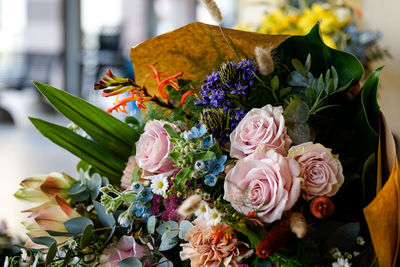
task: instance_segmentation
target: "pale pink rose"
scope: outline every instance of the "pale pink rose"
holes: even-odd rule
[[[181,260],[185,260],[190,259],[191,265],[193,267],[199,267],[203,266],[214,267],[224,266],[229,267],[236,267],[243,258],[250,256],[253,252],[246,243],[238,240],[232,235],[227,235],[223,233],[223,229],[227,226],[225,223],[220,223],[215,226],[210,226],[202,219],[197,219],[194,221],[195,225],[185,236],[185,240],[189,243],[181,244],[182,250],[180,253]]]
[[[121,183],[120,185],[121,191],[125,191],[124,190],[130,189],[132,182],[133,171],[134,171],[137,165],[136,161],[134,156],[130,156],[127,163],[126,162],[126,166],[123,172],[123,175],[121,179]]]
[[[337,156],[331,154],[331,150],[320,144],[314,144],[310,142],[291,147],[288,156],[296,160],[299,164],[301,168],[301,176],[304,180],[301,186],[303,199],[310,200],[317,196],[323,196],[330,197],[336,194],[344,181],[343,170],[342,166]]]
[[[262,149],[258,149],[254,154],[239,160],[227,175],[224,184],[224,199],[230,202],[234,209],[246,215],[254,210],[263,222],[271,223],[281,218],[283,212],[293,207],[297,200],[300,194],[300,170],[299,166],[295,160],[282,156],[274,150],[263,151]]]
[[[162,173],[167,174],[172,174],[176,169],[173,162],[168,157],[169,153],[173,150],[174,144],[170,142],[170,137],[165,129],[163,128],[164,124],[168,124],[172,126],[176,131],[179,130],[177,126],[167,122],[158,120],[147,121],[144,132],[136,143],[136,154],[135,159],[140,168],[141,168],[146,172],[145,176],[157,175]]]
[[[287,133],[282,107],[274,107],[270,105],[267,105],[261,108],[254,108],[248,112],[235,129],[230,135],[231,149],[231,156],[240,159],[254,153],[257,147],[269,149],[274,149],[279,153],[286,156],[287,151],[291,144],[291,140]]]
[[[148,256],[147,252],[148,248],[147,246],[138,244],[132,236],[123,236],[119,241],[113,244],[108,248],[104,250],[100,258],[101,266],[106,267],[113,267],[118,266],[119,262],[127,258],[133,257],[137,258],[142,262],[143,266],[151,266],[151,260]]]

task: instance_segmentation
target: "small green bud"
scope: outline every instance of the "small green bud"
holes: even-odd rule
[[[177,197],[181,198],[180,197],[182,196],[182,193],[181,192],[177,192]]]
[[[184,148],[184,152],[187,153],[191,152],[190,151],[190,146],[185,146]]]
[[[190,146],[191,149],[196,149],[197,147],[198,146],[194,143],[191,143]]]

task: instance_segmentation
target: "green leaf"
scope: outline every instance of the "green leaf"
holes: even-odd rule
[[[284,97],[291,93],[292,89],[291,87],[287,87],[281,90],[280,91],[280,96],[283,97]]]
[[[271,81],[271,86],[273,91],[276,91],[279,87],[279,79],[277,75],[275,75]]]
[[[176,185],[178,190],[179,190],[183,189],[187,180],[191,179],[193,170],[190,168],[182,168],[178,173],[175,178],[175,185]]]
[[[43,135],[55,143],[69,151],[97,169],[101,174],[107,177],[115,184],[119,184],[122,172],[125,167],[125,162],[117,157],[113,154],[94,142],[79,135],[64,127],[44,121],[40,119],[30,118],[32,123],[39,131]]]
[[[134,183],[138,181],[140,177],[139,172],[139,168],[140,170],[139,166],[136,166],[134,170],[133,170],[131,183]]]
[[[162,240],[159,248],[159,251],[166,251],[171,249],[178,244],[178,238],[174,237],[176,238],[170,239],[166,238]]]
[[[38,89],[59,112],[79,126],[81,128],[96,142],[106,149],[117,155],[122,160],[126,161],[131,154],[133,144],[139,137],[139,133],[137,132],[128,125],[122,122],[106,112],[100,109],[80,98],[63,91],[42,83],[33,82]]]
[[[138,119],[132,116],[127,116],[125,119],[125,123],[129,124],[138,125],[136,126],[140,125],[140,123]]]
[[[180,134],[176,132],[175,131],[172,127],[172,126],[168,124],[164,124],[164,126],[162,127],[164,127],[171,138],[181,139],[180,136]]]
[[[75,195],[81,193],[87,189],[87,186],[83,184],[79,181],[75,182],[70,188],[69,187],[67,191],[69,195]]]
[[[136,193],[129,191],[127,192],[121,194],[121,195],[124,201],[128,203],[132,203],[136,201]]]
[[[86,172],[89,168],[89,163],[88,165],[85,161],[81,160],[80,160],[77,165],[76,168],[78,172],[81,170],[84,172]]]
[[[57,245],[58,244],[54,243],[49,247],[47,254],[46,253],[46,258],[45,265],[48,266],[49,266],[55,257],[57,252]]]
[[[173,151],[169,153],[169,158],[174,162],[178,162],[178,161],[180,157],[181,156],[179,152]]]
[[[114,226],[116,222],[112,214],[107,214],[104,206],[100,203],[96,201],[93,201],[93,204],[95,208],[96,212],[101,224],[105,227],[110,227]]]
[[[147,222],[147,230],[149,234],[154,234],[155,228],[155,227],[157,220],[155,216],[150,216]]]
[[[221,157],[223,153],[218,143],[219,142],[214,141],[216,142],[210,147],[208,151],[210,151],[214,153],[217,158],[220,158]]]
[[[339,80],[337,72],[334,66],[331,66],[331,70],[332,74],[333,84],[335,89],[338,88],[339,84]]]
[[[136,258],[133,257],[129,257],[119,262],[118,265],[120,267],[142,267],[142,264],[140,260]]]
[[[363,69],[362,64],[358,61],[356,57],[348,53],[332,49],[323,43],[320,32],[320,26],[318,22],[306,36],[290,36],[277,47],[274,51],[281,60],[282,65],[290,66],[294,62],[290,59],[298,59],[300,63],[305,61],[309,54],[311,54],[312,62],[310,71],[313,73],[319,73],[324,72],[333,66],[337,70],[339,85],[347,84],[350,80],[353,80],[352,85],[358,82],[361,78],[363,74]],[[333,77],[336,74],[332,73]]]
[[[55,244],[57,243],[55,239],[51,237],[45,236],[41,237],[31,237],[30,239],[36,244],[43,245],[49,247],[53,244]]]
[[[73,234],[66,232],[61,232],[49,230],[46,230],[47,233],[49,233],[49,235],[54,236],[66,236],[70,237],[74,235]]]
[[[357,221],[353,223],[349,223],[344,225],[340,227],[335,231],[333,231],[325,241],[323,245],[322,246],[323,251],[327,251],[332,248],[339,248],[340,251],[349,251],[350,249],[356,245],[356,240],[360,230],[360,225]]]
[[[311,62],[312,62],[311,58],[311,54],[308,54],[306,59],[305,66],[307,72],[309,72],[311,67]]]
[[[374,153],[369,156],[364,165],[362,176],[362,182],[363,196],[364,204],[366,205],[372,201],[375,197],[376,196],[377,174],[377,167],[376,154]]]
[[[72,253],[72,249],[69,249],[66,254],[64,258],[63,264],[62,267],[68,266],[66,265],[68,264],[70,259],[71,259]]]
[[[214,152],[210,151],[205,151],[201,152],[193,154],[193,160],[194,162],[198,160],[203,160],[203,161],[212,159],[215,155]]]
[[[86,248],[90,241],[91,241],[93,232],[93,228],[94,228],[92,224],[88,224],[85,228],[84,230],[79,244],[79,248],[82,249]]]
[[[64,222],[64,224],[68,232],[75,235],[78,235],[84,232],[85,228],[89,225],[93,225],[93,221],[86,217],[76,217]]]
[[[296,123],[304,123],[308,121],[310,114],[310,110],[308,106],[304,101],[298,100],[294,100],[286,107],[283,114],[287,122]]]
[[[303,65],[298,59],[294,58],[291,61],[293,66],[297,72],[299,72],[301,75],[306,76],[307,74],[307,72]]]

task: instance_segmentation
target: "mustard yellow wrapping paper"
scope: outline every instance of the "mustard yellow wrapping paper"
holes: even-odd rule
[[[136,46],[131,49],[131,58],[135,72],[136,82],[140,85],[145,84],[150,93],[155,93],[156,87],[156,80],[150,80],[146,81],[146,74],[153,72],[148,68],[147,63],[154,64],[160,72],[173,75],[179,72],[185,72],[181,78],[191,80],[202,80],[222,63],[228,59],[237,59],[232,50],[222,36],[219,27],[196,22],[165,34],[155,37]],[[241,58],[254,56],[254,50],[256,46],[263,46],[272,49],[288,37],[284,35],[268,35],[246,32],[224,28],[223,31],[226,37],[235,49]]]

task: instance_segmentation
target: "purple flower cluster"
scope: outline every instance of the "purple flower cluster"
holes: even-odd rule
[[[204,105],[209,106],[212,108],[222,108],[225,110],[232,107],[233,103],[229,99],[231,95],[245,95],[250,87],[252,87],[255,78],[254,73],[256,73],[256,63],[251,60],[243,60],[238,63],[234,62],[229,62],[225,63],[216,71],[215,71],[210,75],[206,77],[206,82],[202,85],[200,93],[202,97],[196,101],[196,105]]]
[[[177,211],[178,208],[183,201],[183,199],[179,198],[176,194],[172,194],[163,200],[163,202],[165,209],[161,215],[161,219],[165,221],[171,220],[176,221],[177,221],[181,218],[180,217]]]
[[[240,109],[232,109],[231,111],[230,109],[229,122],[230,120],[229,128],[229,132],[231,132],[236,128],[239,123],[244,117],[246,114],[246,112],[244,110]]]

